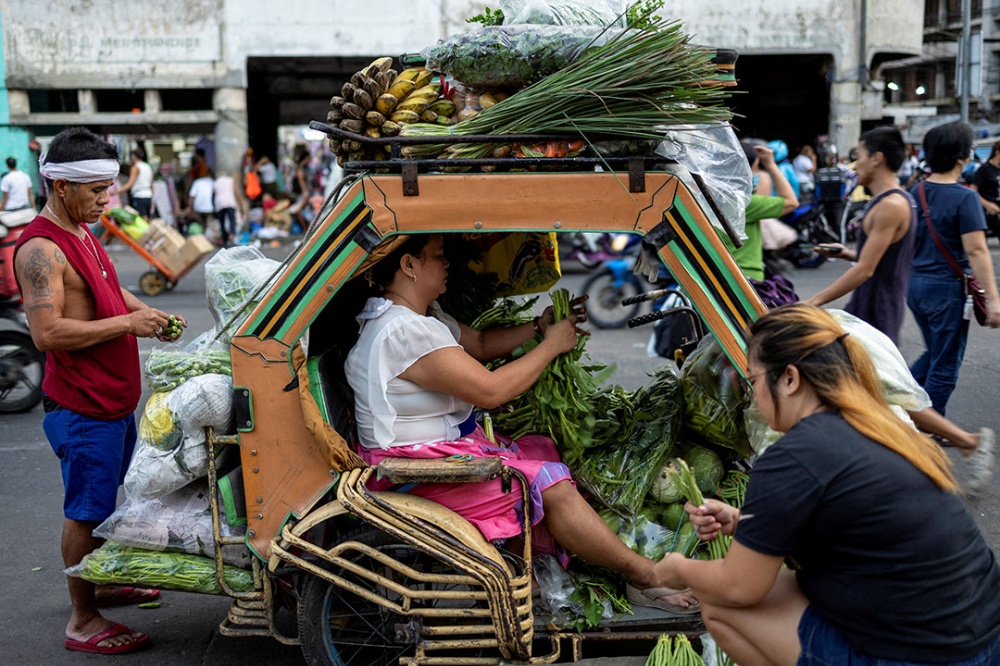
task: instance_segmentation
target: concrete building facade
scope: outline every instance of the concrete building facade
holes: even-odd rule
[[[894,118],[895,123],[905,128],[909,137],[918,142],[927,129],[943,119],[959,118],[961,110],[963,4],[962,0],[926,0],[923,16],[923,49],[919,55],[886,64],[881,74],[886,85],[883,102],[886,114]],[[977,139],[1000,136],[1000,0],[969,0],[969,72],[968,119],[977,131]]]
[[[248,145],[265,154],[274,151],[277,126],[325,118],[328,99],[349,75],[376,56],[418,52],[440,38],[468,27],[464,20],[490,3],[463,0],[380,0],[366,4],[333,0],[323,3],[263,0],[181,0],[153,5],[135,0],[54,0],[45,4],[29,0],[0,0],[10,124],[46,137],[69,125],[86,125],[107,133],[161,137],[205,135],[214,138],[216,170],[237,170]],[[853,145],[864,121],[882,118],[882,93],[872,75],[884,60],[919,55],[923,33],[923,0],[751,0],[736,4],[695,3],[667,0],[659,15],[681,19],[697,43],[740,50],[737,72],[740,94],[733,99],[739,132],[772,138],[780,131],[793,146],[827,133],[837,145]]]

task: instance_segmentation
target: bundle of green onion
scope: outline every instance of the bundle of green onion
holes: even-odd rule
[[[702,493],[698,486],[696,477],[686,462],[678,457],[667,469],[673,483],[680,489],[686,500],[695,506],[702,506],[705,501]],[[723,559],[733,538],[719,533],[714,540],[708,542],[709,559]]]
[[[679,22],[662,20],[645,29],[625,31],[609,39],[605,45],[589,49],[579,60],[472,117],[448,127],[422,122],[405,126],[400,135],[411,137],[488,134],[533,133],[563,133],[581,136],[591,133],[608,136],[656,139],[662,136],[664,127],[728,121],[732,114],[723,103],[729,94],[724,87],[707,82],[714,76],[713,51],[691,46]],[[483,145],[458,144],[448,147],[439,143],[404,147],[404,155],[414,158],[436,157],[447,149],[448,157],[483,156]]]

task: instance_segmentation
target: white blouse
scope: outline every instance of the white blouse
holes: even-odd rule
[[[456,320],[441,311],[436,302],[429,308],[430,316],[421,316],[409,309],[382,298],[370,298],[358,318],[361,328],[359,340],[349,353],[345,365],[346,377],[355,395],[355,412],[360,442],[367,448],[388,448],[459,439],[459,427],[472,413],[473,405],[448,394],[426,389],[397,377],[423,356],[439,349],[459,345],[460,329]]]

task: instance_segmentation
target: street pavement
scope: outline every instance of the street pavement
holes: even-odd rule
[[[61,646],[69,607],[59,548],[62,490],[58,464],[41,431],[41,407],[25,414],[0,415],[0,560],[0,660],[10,664],[35,665],[97,663],[109,658],[68,652]],[[219,635],[218,626],[230,604],[226,598],[164,591],[160,608],[144,610],[132,606],[106,610],[107,617],[152,635],[152,647],[140,653],[114,657],[116,665],[157,663],[166,666],[303,664],[299,649],[281,645],[269,638],[230,638]],[[1000,404],[997,389],[1000,379],[1000,333],[973,325],[958,387],[949,405],[949,417],[970,431],[986,425],[1000,433]],[[181,280],[173,292],[150,298],[142,296],[136,284],[146,265],[128,249],[112,247],[112,255],[123,284],[154,307],[185,316],[190,324],[186,339],[213,326],[204,291],[204,270],[200,267]],[[613,381],[634,389],[659,361],[645,356],[649,328],[594,331],[588,349],[593,359],[618,366]],[[1000,551],[1000,479],[995,477],[987,491],[966,501],[995,553]],[[790,275],[801,297],[809,297],[848,268],[844,261],[831,261],[816,269],[797,270]],[[923,349],[919,331],[908,316],[902,335],[900,348],[907,361],[913,361]],[[567,268],[565,285],[576,294],[586,274]],[[155,343],[145,339],[139,341],[140,355],[144,361]],[[288,247],[266,250],[267,255],[281,259]],[[294,618],[283,618],[283,627],[294,634]],[[995,266],[1000,255],[995,239],[990,241]],[[957,465],[959,479],[964,480],[962,466]],[[951,448],[948,453],[957,461],[957,454]]]

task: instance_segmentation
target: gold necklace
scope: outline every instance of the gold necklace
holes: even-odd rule
[[[87,240],[81,239],[77,236],[76,236],[89,252],[92,253],[100,267],[102,278],[107,279],[108,275],[106,270],[89,233],[84,229],[84,235]],[[63,227],[67,226],[48,204],[46,203],[45,208]]]

